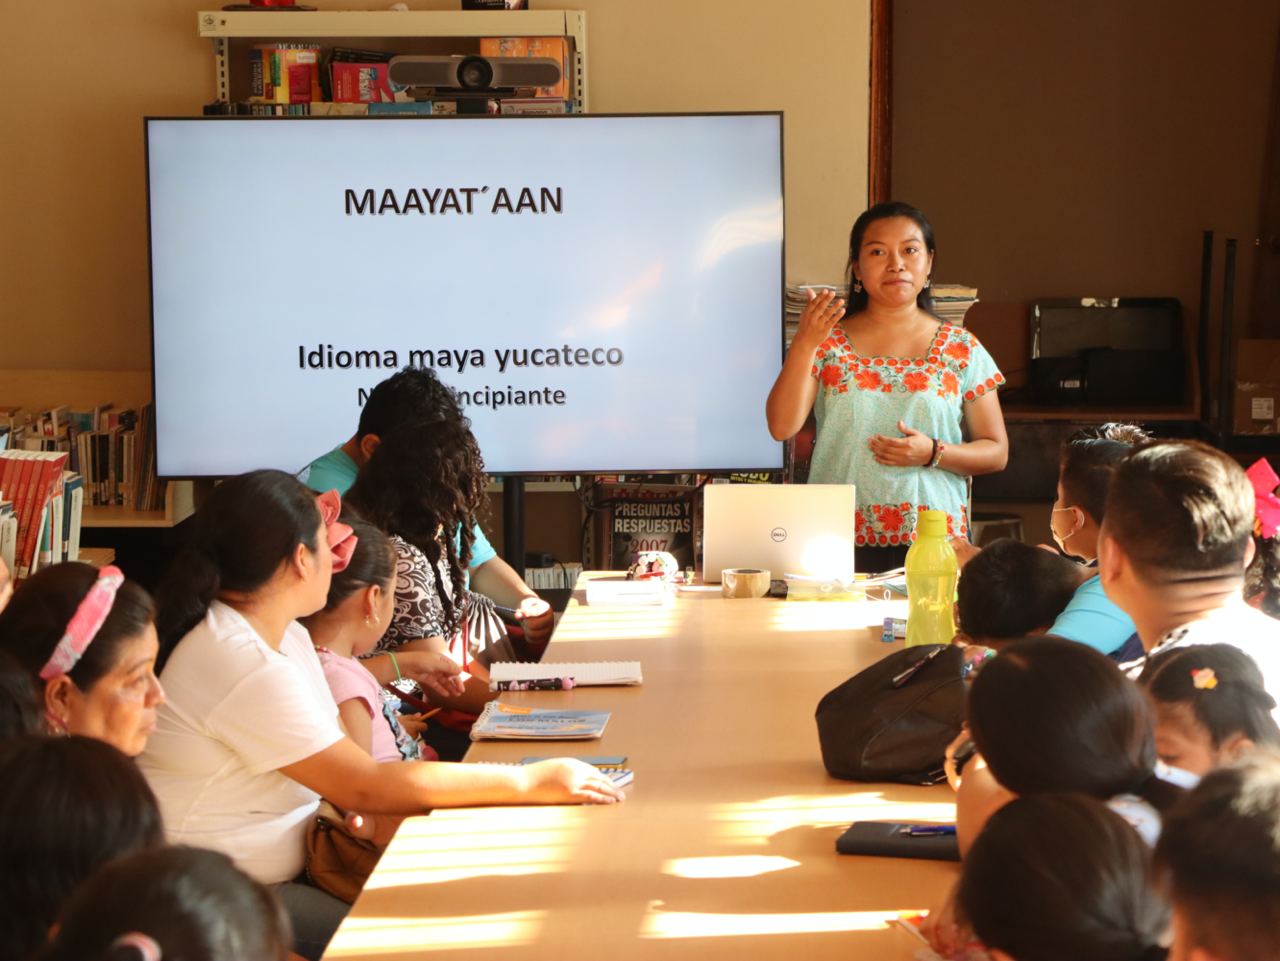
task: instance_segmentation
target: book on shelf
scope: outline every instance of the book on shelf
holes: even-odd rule
[[[271,43],[255,45],[250,51],[249,62],[251,99],[280,104],[301,104],[322,99],[320,80],[320,47],[302,43]]]
[[[66,452],[22,450],[0,451],[0,499],[11,503],[15,522],[12,568],[17,579],[26,579],[39,567],[42,559],[50,563],[56,549],[59,554],[62,541],[60,527],[62,518],[53,502],[56,497],[61,499],[63,491],[63,473],[68,457]],[[55,514],[60,525],[55,539],[53,528]]]

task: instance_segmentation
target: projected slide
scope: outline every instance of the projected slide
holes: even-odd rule
[[[294,471],[354,434],[366,391],[404,365],[429,366],[460,393],[491,473],[778,469],[782,450],[765,428],[764,400],[781,363],[782,259],[781,117],[764,115],[266,120],[232,119],[147,121],[154,351],[159,467],[164,476],[218,476],[266,466]]]

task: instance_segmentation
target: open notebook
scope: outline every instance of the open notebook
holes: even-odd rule
[[[572,678],[575,686],[637,685],[642,683],[641,667],[640,662],[573,662],[551,663],[519,662],[496,662],[490,665],[490,690],[497,690],[500,683],[514,681],[539,681]]]

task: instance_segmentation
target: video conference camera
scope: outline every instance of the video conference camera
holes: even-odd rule
[[[510,95],[522,88],[549,87],[560,83],[562,73],[559,62],[551,58],[485,57],[474,55],[432,56],[424,55],[393,56],[389,64],[388,78],[392,84],[408,88],[415,100],[443,97],[457,101],[459,113],[485,113],[488,99],[501,95]]]

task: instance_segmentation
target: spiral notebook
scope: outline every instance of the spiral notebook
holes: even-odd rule
[[[470,734],[471,740],[504,739],[516,739],[580,740],[600,738],[610,717],[609,711],[555,710],[527,708],[491,700],[473,725]]]
[[[496,662],[490,665],[490,690],[498,690],[497,685],[503,682],[518,681],[542,681],[572,678],[576,687],[587,686],[597,686],[638,685],[642,683],[641,664],[637,661],[615,662],[571,662],[549,663],[521,662]]]

